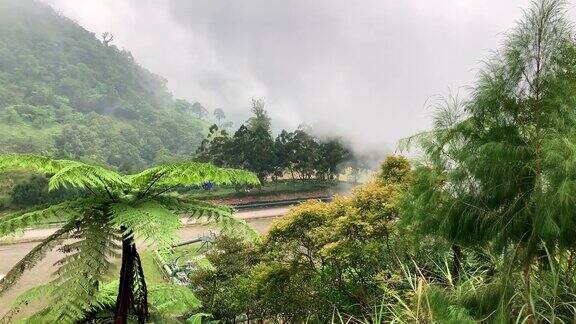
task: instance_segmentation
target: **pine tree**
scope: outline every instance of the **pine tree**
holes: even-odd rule
[[[445,105],[439,112],[435,129],[431,132],[417,136],[428,162],[417,170],[413,187],[407,199],[409,206],[406,221],[428,233],[438,234],[456,244],[487,247],[504,254],[511,264],[521,267],[527,293],[526,300],[530,299],[531,270],[545,249],[554,255],[565,254],[576,245],[576,132],[576,96],[576,47],[573,29],[566,17],[565,2],[561,0],[536,1],[508,36],[503,48],[494,54],[481,71],[469,100],[455,105]],[[526,310],[527,321],[533,321],[535,314],[530,305]]]
[[[67,255],[57,263],[58,268],[51,292],[52,304],[42,311],[59,323],[77,322],[97,306],[96,294],[104,276],[111,270],[111,259],[118,256],[122,257],[114,323],[126,323],[129,313],[138,318],[138,322],[144,323],[148,315],[147,287],[135,240],[139,239],[150,242],[160,249],[168,249],[172,245],[177,230],[181,225],[178,215],[189,214],[191,218],[220,222],[225,230],[235,228],[256,239],[257,235],[246,223],[233,217],[231,208],[174,196],[167,194],[179,185],[200,185],[208,181],[218,184],[259,184],[257,177],[247,171],[219,168],[209,164],[192,162],[176,163],[157,166],[133,175],[122,175],[102,167],[69,160],[59,160],[34,155],[0,154],[0,170],[24,169],[52,175],[49,182],[49,189],[72,188],[87,190],[93,194],[89,197],[71,200],[49,206],[16,213],[0,218],[0,236],[8,235],[47,218],[55,216],[65,219],[66,223],[32,250],[8,272],[0,282],[0,294],[5,292],[28,270],[36,265],[50,249],[57,247]]]

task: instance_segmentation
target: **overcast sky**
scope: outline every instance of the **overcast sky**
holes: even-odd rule
[[[429,127],[431,111],[425,104],[429,98],[471,85],[483,59],[501,44],[504,34],[521,16],[529,1],[521,0],[244,0],[45,0],[57,10],[95,33],[112,32],[115,45],[131,51],[138,62],[150,70],[168,79],[168,86],[175,96],[201,102],[210,109],[220,107],[236,118],[246,118],[251,97],[263,97],[276,126],[293,128],[304,122],[323,130],[348,137],[360,148],[382,148],[393,149],[397,140]]]

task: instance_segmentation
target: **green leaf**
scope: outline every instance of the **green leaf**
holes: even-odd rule
[[[48,308],[48,313],[60,323],[74,323],[83,319],[87,313],[98,306],[97,293],[99,285],[108,274],[113,267],[111,260],[120,257],[118,253],[119,247],[117,243],[119,239],[113,226],[107,219],[107,215],[95,212],[83,219],[77,234],[81,239],[63,246],[60,250],[67,255],[56,263],[60,266],[56,272],[56,278],[52,283],[55,287],[52,297],[52,302]]]
[[[182,226],[178,216],[175,215],[168,209],[156,201],[149,200],[139,204],[131,205],[124,203],[116,203],[111,205],[113,217],[113,223],[117,228],[126,227],[125,233],[130,233],[143,240],[155,244],[160,249],[164,249],[168,248],[175,242],[177,230]]]
[[[55,173],[65,167],[75,163],[75,162],[63,160],[55,160],[45,156],[26,154],[0,154],[0,170],[30,170],[45,173]]]
[[[186,324],[202,324],[203,319],[209,319],[213,318],[212,314],[204,313],[198,313],[193,315],[186,320]]]
[[[194,162],[183,162],[163,165],[151,168],[130,177],[131,184],[144,190],[167,188],[180,185],[201,185],[209,181],[220,185],[239,184],[237,185],[248,184],[255,185],[259,184],[259,180],[253,173],[242,170],[219,168],[211,164]]]
[[[55,217],[66,220],[72,220],[80,218],[85,210],[91,207],[96,201],[93,197],[63,202],[49,207],[44,206],[29,210],[8,215],[0,218],[0,236],[4,236],[38,223],[43,220]]]
[[[129,183],[120,175],[115,172],[99,166],[88,165],[80,162],[75,162],[58,171],[49,181],[49,189],[52,190],[60,188],[77,188],[82,189],[86,188],[90,189],[107,190],[112,190],[125,188],[129,186]]]

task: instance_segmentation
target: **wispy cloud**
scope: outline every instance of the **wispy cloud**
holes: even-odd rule
[[[199,101],[212,108],[221,107],[238,119],[245,118],[250,97],[265,97],[271,115],[280,126],[294,127],[303,122],[315,125],[322,131],[346,136],[359,148],[392,148],[398,139],[429,127],[430,111],[424,106],[427,98],[471,83],[482,58],[501,43],[505,31],[510,28],[528,4],[528,0],[447,0],[441,1],[419,0],[370,0],[360,1],[338,0],[255,0],[249,1],[215,0],[45,0],[52,6],[96,33],[107,31],[115,34],[115,44],[130,50],[141,64],[168,79],[170,88],[176,96]]]

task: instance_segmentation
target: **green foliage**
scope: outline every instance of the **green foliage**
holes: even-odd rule
[[[93,163],[104,164],[131,171],[142,169],[149,165],[170,159],[187,157],[198,147],[208,125],[192,115],[192,110],[180,108],[190,104],[182,100],[173,100],[166,87],[166,80],[146,70],[137,64],[130,53],[97,38],[74,22],[55,12],[47,5],[35,0],[1,0],[0,5],[0,98],[0,141],[1,153],[13,152],[46,154]]]
[[[184,316],[192,312],[200,307],[200,303],[198,300],[186,286],[170,284],[155,284],[150,286],[149,291],[149,301],[151,309],[151,316],[156,320],[162,321],[171,318]],[[96,297],[98,305],[96,312],[100,317],[111,317],[115,306],[119,285],[119,281],[112,281],[101,286],[98,291]]]
[[[258,261],[258,257],[255,246],[251,243],[240,240],[236,237],[223,235],[218,237],[211,251],[206,254],[206,258],[212,267],[203,267],[193,272],[190,277],[194,293],[202,302],[202,310],[223,321],[232,322],[240,314],[253,312],[257,314],[257,310],[252,309],[256,295],[251,281],[248,277],[250,269]]]
[[[291,209],[285,217],[274,222],[261,245],[254,246],[231,239],[222,238],[213,251],[208,253],[207,257],[213,267],[193,272],[194,292],[202,301],[204,311],[211,314],[217,319],[231,321],[235,318],[272,319],[291,322],[317,321],[326,322],[330,320],[334,307],[350,315],[364,315],[371,310],[375,302],[379,302],[386,287],[396,287],[390,276],[398,276],[398,257],[405,254],[392,248],[403,241],[394,228],[394,223],[398,221],[399,213],[396,204],[401,190],[406,184],[402,182],[389,182],[374,181],[356,189],[351,197],[341,197],[330,203],[309,201]],[[401,158],[391,157],[386,161],[392,165]]]
[[[220,130],[217,125],[212,126],[208,135],[202,142],[196,153],[196,160],[214,163],[214,165],[242,168],[256,173],[261,183],[270,176],[274,179],[283,176],[286,171],[291,173],[293,180],[296,172],[301,179],[310,179],[314,176],[320,179],[333,179],[338,173],[343,164],[352,160],[352,154],[340,138],[331,138],[321,139],[312,135],[302,127],[295,131],[290,133],[284,130],[273,141],[270,129],[270,119],[264,109],[264,104],[262,100],[255,100],[252,110],[255,115],[248,120],[246,124],[239,127],[231,138],[225,130]]]
[[[235,169],[219,168],[207,163],[184,162],[186,163],[170,163],[147,169],[140,173],[130,177],[132,185],[149,189],[164,189],[173,187],[184,183],[188,185],[201,185],[207,182],[212,182],[216,184],[228,185],[241,184],[256,185],[260,183],[257,177],[253,174],[249,172]]]
[[[575,275],[558,271],[571,267],[575,245],[574,201],[572,197],[574,173],[574,131],[576,116],[571,108],[576,102],[572,94],[576,84],[574,80],[575,45],[573,27],[566,17],[565,1],[544,0],[534,3],[514,29],[509,34],[501,51],[495,53],[482,70],[469,99],[464,101],[452,97],[439,102],[433,130],[413,138],[424,153],[423,163],[414,172],[412,184],[403,198],[404,226],[423,239],[450,243],[453,251],[453,288],[440,290],[436,281],[429,290],[429,297],[438,303],[430,305],[434,318],[441,320],[467,314],[477,321],[504,322],[520,321],[533,322],[556,322],[573,321],[574,315],[572,284]],[[470,278],[462,277],[461,271]]]
[[[48,309],[49,316],[62,323],[74,322],[84,318],[85,314],[97,305],[96,295],[99,285],[112,268],[112,259],[118,257],[118,236],[113,230],[113,224],[106,220],[109,215],[93,212],[83,217],[74,234],[82,239],[62,245],[59,250],[68,254],[58,262],[59,267],[56,272],[57,278],[54,282],[55,288],[50,297],[52,302]]]
[[[72,200],[49,206],[41,206],[29,211],[19,212],[0,218],[0,235],[6,235],[47,218],[57,216],[68,220],[67,224],[33,249],[0,281],[0,294],[13,286],[23,273],[32,267],[51,249],[58,246],[65,256],[56,264],[60,266],[51,285],[50,304],[38,313],[40,317],[61,323],[75,323],[101,309],[102,301],[98,300],[97,293],[100,285],[111,269],[111,260],[119,255],[119,243],[122,243],[122,263],[118,299],[117,317],[134,316],[143,321],[148,315],[148,292],[140,259],[133,238],[140,238],[166,250],[171,246],[177,229],[181,226],[179,215],[183,213],[191,213],[191,217],[218,222],[226,229],[238,227],[240,232],[255,236],[254,231],[243,221],[235,220],[229,208],[190,200],[186,200],[167,195],[175,186],[194,184],[212,180],[218,183],[229,183],[248,184],[257,182],[257,178],[252,174],[241,170],[223,169],[200,163],[187,163],[169,164],[152,168],[135,175],[121,175],[105,168],[68,160],[55,160],[38,156],[9,154],[0,156],[0,167],[4,170],[23,169],[52,174],[49,188],[74,187],[88,190],[93,197]],[[182,310],[165,298],[167,292],[158,287],[158,298],[154,300],[161,313]],[[189,297],[185,292],[180,291],[180,297]],[[74,238],[71,242],[63,240],[69,237]],[[193,303],[189,298],[181,302]]]

